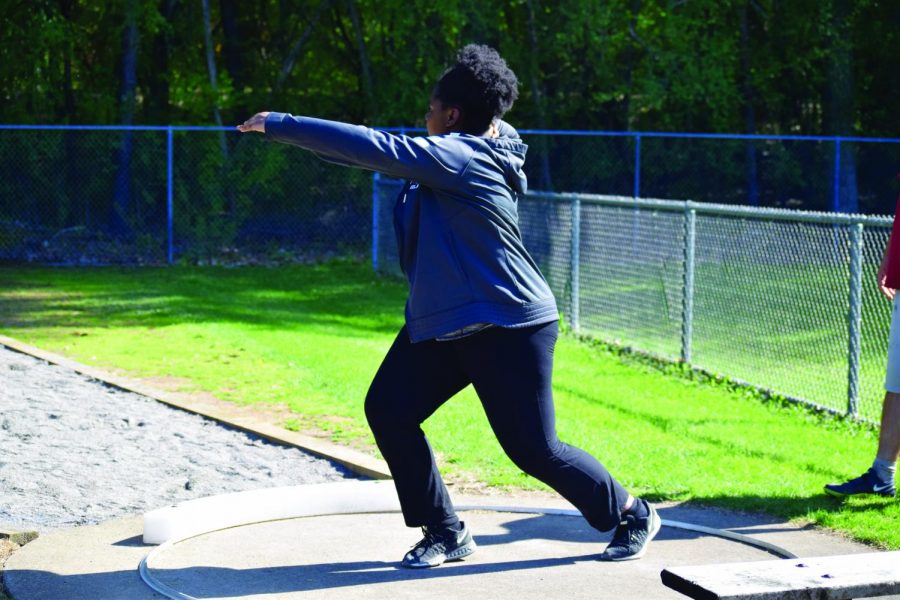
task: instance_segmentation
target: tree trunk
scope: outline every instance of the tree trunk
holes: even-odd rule
[[[213,95],[213,104],[212,108],[215,122],[218,127],[222,127],[223,125],[217,98],[217,75],[214,48],[213,44],[209,0],[201,0],[203,16],[204,34],[208,74]],[[220,150],[223,158],[222,165],[223,171],[227,171],[227,167],[229,156],[227,142],[224,131],[219,131],[218,134]],[[225,185],[224,192],[226,199],[225,213],[234,215],[234,201],[230,186]]]
[[[742,6],[740,30],[741,62],[743,79],[742,83],[744,104],[745,133],[751,135],[756,134],[754,105],[755,91],[752,80],[751,69],[751,57],[749,27],[749,2]],[[752,206],[759,206],[760,202],[758,177],[757,154],[755,140],[746,140],[745,149],[745,158],[747,185],[747,203]]]
[[[833,136],[852,136],[854,117],[854,86],[852,66],[853,54],[852,30],[850,21],[852,8],[852,0],[832,0],[832,21],[827,90],[826,129]],[[832,175],[839,177],[838,196],[833,199],[833,209],[839,212],[857,213],[859,209],[858,202],[855,147],[848,143],[841,143],[840,170]]]
[[[543,89],[538,80],[539,70],[538,58],[539,54],[534,4],[536,0],[527,0],[526,5],[528,13],[528,31],[530,47],[529,81],[532,94],[534,98],[537,124],[539,129],[546,130],[546,114]],[[553,187],[549,157],[549,145],[546,136],[539,136],[536,146],[541,164],[538,188],[545,191],[552,191]]]
[[[364,113],[368,118],[370,124],[378,125],[379,117],[379,112],[374,99],[374,89],[371,71],[371,65],[364,39],[363,31],[357,6],[355,0],[347,0],[348,10],[354,32],[360,63],[360,71],[361,85],[364,97],[365,105]]]
[[[224,65],[231,79],[235,96],[238,100],[227,116],[229,121],[236,120],[242,115],[247,115],[250,110],[243,100],[243,91],[246,82],[243,65],[242,52],[243,34],[238,17],[239,11],[239,5],[238,0],[220,0],[220,9],[222,21]]]
[[[72,51],[73,42],[68,31],[64,45],[63,68],[63,122],[71,124],[75,119],[75,112],[76,108],[72,76]],[[59,0],[60,11],[65,20],[71,25],[73,18],[74,0]]]
[[[631,8],[631,19],[629,25],[632,36],[633,42],[624,49],[624,56],[627,67],[625,79],[625,92],[621,115],[621,127],[627,131],[632,131],[634,124],[631,113],[634,82],[634,73],[638,58],[637,51],[634,44],[638,42],[636,28],[641,5],[640,0],[633,0]],[[634,139],[635,148],[628,148],[628,139],[622,138],[617,142],[621,145],[619,151],[621,156],[628,156],[629,152],[636,153],[638,140]],[[633,196],[645,195],[641,181],[639,180],[631,184]],[[637,173],[633,173],[633,179]],[[636,170],[638,165],[634,165]]]
[[[64,131],[63,138],[65,159],[63,165],[65,185],[65,199],[60,198],[60,205],[65,207],[64,221],[61,226],[68,227],[75,225],[87,226],[90,218],[90,199],[81,194],[80,183],[81,179],[75,165],[78,153],[77,142],[78,133],[71,131]],[[75,100],[72,75],[72,64],[73,42],[71,36],[74,4],[74,0],[60,0],[59,4],[60,12],[68,24],[63,51],[63,98],[62,113],[59,122],[70,124],[77,122]],[[77,208],[80,203],[81,211]]]
[[[120,97],[121,123],[126,126],[132,126],[135,106],[137,50],[138,52],[137,0],[128,0],[125,6],[125,24],[123,30],[122,81]],[[114,236],[122,238],[130,237],[131,231],[127,218],[131,205],[131,163],[133,148],[133,132],[129,128],[123,132],[118,157],[118,165],[114,187],[114,199],[110,225],[111,232]]]
[[[638,16],[641,9],[641,0],[633,0],[631,8],[631,20],[629,26],[633,43],[628,45],[624,51],[627,67],[625,80],[626,84],[626,92],[623,104],[623,124],[626,131],[632,131],[632,117],[631,112],[632,92],[634,84],[634,72],[638,59],[637,53],[635,47],[637,34],[636,30],[637,26]]]
[[[154,37],[150,58],[153,68],[149,70],[146,84],[146,96],[144,104],[144,111],[145,119],[151,124],[165,124],[171,122],[172,118],[169,105],[170,99],[170,90],[169,79],[170,75],[171,35],[167,28],[161,27]],[[167,23],[173,23],[176,0],[160,0],[160,14]]]
[[[310,36],[317,25],[320,18],[325,9],[330,5],[331,0],[321,0],[314,14],[296,42],[287,55],[283,62],[281,71],[276,81],[273,92],[279,91],[292,70],[295,63]]]
[[[222,127],[222,120],[218,104],[217,91],[217,75],[215,57],[215,50],[213,45],[209,0],[201,0],[202,7],[207,68],[213,96],[213,104],[212,108],[215,122],[217,126]],[[223,155],[227,155],[227,149],[224,145],[224,135],[221,136],[223,144]]]

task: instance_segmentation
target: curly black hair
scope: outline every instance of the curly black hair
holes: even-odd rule
[[[512,106],[518,95],[518,81],[516,76],[496,50],[485,45],[468,44],[457,53],[457,62],[445,71],[434,88],[433,95],[444,104],[458,107],[463,113],[463,128],[467,133],[480,134],[486,131],[493,119],[502,117]]]

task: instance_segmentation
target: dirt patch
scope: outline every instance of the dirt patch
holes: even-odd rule
[[[314,438],[332,441],[359,451],[372,455],[376,454],[377,448],[364,437],[355,435],[358,428],[350,418],[324,415],[310,416],[292,411],[286,404],[260,404],[244,405],[221,399],[206,391],[192,389],[193,384],[189,379],[167,376],[142,378],[134,380],[146,386],[166,393],[199,409],[206,409],[217,414],[239,418],[248,417]],[[351,434],[336,440],[334,430],[342,430]],[[126,378],[131,376],[127,371],[112,372]],[[323,429],[322,423],[335,426],[330,430],[327,426]]]
[[[343,467],[282,444],[273,444],[264,437],[242,432],[240,427],[221,427],[195,414],[172,409],[149,398],[99,384],[92,376],[100,378],[100,371],[86,368],[87,377],[21,353],[0,349],[0,369],[4,392],[0,396],[0,424],[3,436],[3,459],[0,463],[0,496],[5,500],[0,507],[0,521],[12,528],[47,531],[58,528],[98,523],[115,517],[138,513],[190,499],[263,487],[274,487],[339,480],[351,476]],[[241,408],[207,398],[203,404],[221,406],[233,414]],[[120,385],[137,389],[149,387],[133,379]],[[251,425],[262,424],[259,416],[245,419]]]
[[[335,441],[332,433],[321,428],[321,424],[328,423],[339,429],[353,422],[350,418],[335,416],[309,416],[292,411],[285,404],[265,404],[243,405],[220,399],[210,392],[191,390],[193,384],[189,379],[173,377],[151,377],[137,380],[149,387],[163,391],[195,405],[215,409],[218,414],[251,417],[315,438]],[[559,500],[559,494],[548,490],[529,490],[492,486],[479,480],[470,473],[443,473],[445,483],[454,493],[487,498],[501,498],[514,494],[519,497],[532,498],[535,502]],[[341,438],[337,443],[371,455],[377,455],[377,447],[363,438],[354,436]],[[123,371],[115,374],[128,377],[129,373]],[[443,457],[437,453],[439,463]]]
[[[3,581],[3,573],[6,561],[12,553],[16,551],[21,546],[6,539],[0,539],[0,600],[4,600],[8,598],[8,594]]]
[[[206,407],[230,414],[242,415],[250,415],[267,420],[272,423],[281,423],[290,418],[298,416],[283,404],[265,404],[243,405],[220,399],[210,392],[194,389],[195,385],[190,379],[170,376],[155,377],[138,378],[134,380],[152,389],[163,391],[177,399],[187,401],[194,405]],[[110,373],[127,378],[134,378],[132,374],[126,371],[111,369]]]

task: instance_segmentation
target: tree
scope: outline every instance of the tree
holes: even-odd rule
[[[742,85],[744,110],[745,134],[756,134],[756,120],[754,103],[755,97],[755,86],[753,80],[752,52],[751,48],[750,25],[751,11],[763,11],[754,0],[749,0],[741,7],[741,21],[740,28]],[[756,145],[753,140],[746,141],[747,204],[754,206],[758,206],[760,202],[757,163],[757,154]]]
[[[135,112],[137,78],[136,80],[138,45],[138,0],[127,0],[125,4],[124,23],[122,30],[123,47],[121,73],[122,73],[120,99],[121,115],[121,124],[128,126],[132,124]],[[133,148],[133,133],[129,128],[123,131],[118,157],[118,165],[114,186],[112,212],[110,216],[110,229],[113,234],[119,236],[128,236],[131,232],[128,220],[128,212],[131,205],[131,163]]]
[[[850,33],[852,25],[853,3],[848,0],[831,0],[831,25],[829,33],[830,49],[828,67],[827,88],[825,98],[826,112],[825,130],[834,136],[852,136],[854,120],[853,43]],[[856,155],[852,144],[842,144],[840,150],[840,169],[833,175],[838,177],[838,196],[835,200],[834,211],[858,213],[858,201],[856,167]]]
[[[460,46],[472,42],[495,45],[521,79],[520,98],[508,118],[520,128],[532,128],[900,136],[893,105],[900,90],[891,50],[900,39],[900,4],[870,0],[690,0],[558,0],[550,3],[537,0],[446,0],[439,5],[425,0],[201,0],[125,0],[113,3],[94,0],[7,0],[9,19],[0,20],[0,120],[7,123],[172,124],[232,123],[258,109],[281,109],[356,122],[400,126],[420,125],[428,92]],[[868,154],[856,158],[850,145],[843,149],[842,198],[852,210],[857,194],[868,207],[875,192],[867,182],[855,192],[853,181],[897,167],[888,150],[874,156],[871,145],[855,148]],[[776,147],[747,144],[733,147],[737,184],[751,203],[767,201],[764,188]],[[555,160],[566,151],[544,153],[532,175],[537,187],[570,185]],[[796,183],[778,186],[779,190],[801,189],[799,172],[829,168],[814,151],[803,159],[786,157],[782,171]],[[117,211],[126,210],[127,139],[122,137],[118,159]],[[634,152],[628,140],[607,143],[606,150],[625,158]],[[597,141],[582,163],[604,146]],[[623,166],[615,177],[627,179]]]

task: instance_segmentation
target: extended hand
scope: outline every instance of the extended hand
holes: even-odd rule
[[[892,288],[887,287],[886,282],[887,278],[886,269],[884,264],[882,264],[878,272],[877,276],[877,280],[878,286],[882,294],[890,300],[893,300],[896,294],[896,290]]]
[[[269,112],[259,112],[251,117],[242,124],[238,125],[237,128],[241,133],[252,132],[265,133],[265,122],[266,118],[269,114]]]

